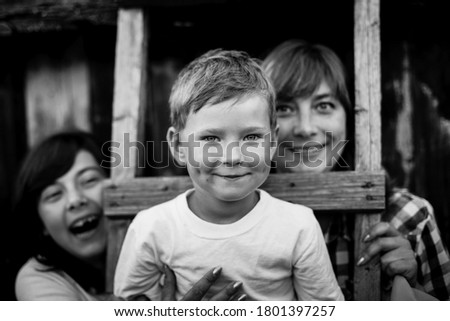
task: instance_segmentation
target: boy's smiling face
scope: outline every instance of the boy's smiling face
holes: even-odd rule
[[[202,194],[202,201],[212,201],[216,200],[233,202],[244,200],[249,197],[254,197],[253,193],[266,179],[270,170],[270,162],[276,148],[276,138],[270,127],[268,104],[266,100],[259,95],[243,96],[240,100],[233,99],[213,105],[209,105],[188,116],[185,127],[179,132],[179,153],[176,158],[187,166],[188,171],[194,185],[196,194]],[[270,139],[275,140],[272,145]]]

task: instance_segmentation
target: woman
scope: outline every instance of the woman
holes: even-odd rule
[[[106,175],[100,165],[102,158],[99,148],[90,134],[81,132],[68,132],[52,136],[44,141],[30,152],[22,166],[17,182],[15,198],[15,218],[20,231],[19,250],[23,264],[16,278],[16,296],[18,300],[110,300],[119,299],[109,294],[105,294],[105,257],[107,242],[107,231],[102,205],[102,198]],[[200,300],[211,285],[220,276],[221,268],[215,268],[205,275],[183,299],[190,300]],[[166,280],[163,292],[164,300],[173,300],[175,292],[175,279],[171,270],[165,269]],[[245,299],[245,297],[233,298],[241,282],[232,282],[213,298],[216,300]]]
[[[352,168],[353,145],[347,141],[353,137],[353,110],[346,85],[345,71],[342,63],[333,51],[323,45],[313,45],[300,40],[292,40],[282,43],[270,52],[263,63],[263,67],[273,82],[277,95],[277,112],[279,128],[279,148],[275,161],[277,172],[306,172],[319,173],[334,170],[348,170]],[[387,208],[382,217],[382,222],[372,227],[365,239],[367,246],[357,261],[358,266],[364,265],[380,253],[382,271],[388,276],[403,275],[413,287],[418,283],[426,292],[442,300],[449,300],[450,286],[450,259],[440,237],[431,205],[427,201],[412,194],[405,190],[387,189]],[[349,232],[352,228],[347,216],[340,216],[336,219],[327,215],[318,217],[326,240],[338,280],[347,298],[351,298],[352,286],[350,279],[353,262]]]

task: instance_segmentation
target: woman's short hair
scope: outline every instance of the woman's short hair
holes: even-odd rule
[[[272,50],[264,60],[262,66],[270,78],[274,86],[277,95],[277,99],[288,100],[298,97],[307,97],[313,94],[319,87],[322,81],[326,81],[337,98],[343,105],[348,113],[351,108],[351,104],[347,88],[345,69],[341,61],[334,51],[320,44],[311,44],[302,40],[294,39],[283,42]]]

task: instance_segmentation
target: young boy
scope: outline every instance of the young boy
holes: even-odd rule
[[[167,131],[172,154],[177,161],[186,166],[194,187],[170,201],[140,212],[129,227],[116,270],[115,281],[115,295],[126,298],[143,293],[153,300],[159,300],[161,293],[159,283],[165,264],[176,273],[178,299],[185,294],[196,280],[214,266],[221,266],[221,278],[210,288],[207,299],[232,280],[241,280],[243,292],[252,300],[342,300],[343,296],[335,278],[321,231],[311,209],[274,198],[258,188],[269,175],[271,159],[275,151],[277,130],[275,108],[275,95],[272,86],[256,61],[243,52],[218,50],[213,50],[192,61],[180,74],[172,89],[170,100],[172,127]]]

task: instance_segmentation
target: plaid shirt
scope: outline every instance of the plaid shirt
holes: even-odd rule
[[[441,239],[434,215],[432,206],[426,200],[414,195],[403,189],[395,189],[388,201],[388,207],[381,219],[392,224],[398,231],[407,237],[415,253],[418,266],[417,281],[424,291],[441,300],[450,300],[450,260],[449,255]],[[353,249],[353,241],[348,231],[353,231],[353,221],[343,214],[338,220],[334,221],[324,235],[332,263],[338,282],[342,289],[346,299],[352,299],[353,287],[352,280],[354,260],[349,249]]]

